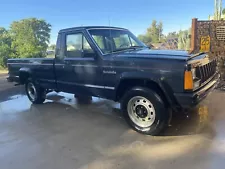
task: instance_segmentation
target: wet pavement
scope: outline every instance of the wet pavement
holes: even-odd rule
[[[185,114],[174,114],[169,128],[159,136],[146,136],[133,131],[125,122],[119,109],[120,105],[114,102],[97,98],[93,98],[92,102],[88,104],[84,104],[78,103],[72,94],[60,93],[53,93],[48,94],[48,98],[43,105],[32,105],[24,94],[24,87],[11,87],[7,85],[4,90],[0,90],[0,169],[56,169],[114,169],[119,168],[128,169],[135,168],[144,169],[179,168],[186,169],[198,168],[211,169],[223,169],[225,165],[225,115],[224,108],[225,92],[216,91],[209,96],[198,108]]]

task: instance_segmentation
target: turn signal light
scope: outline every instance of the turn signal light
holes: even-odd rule
[[[187,90],[192,90],[194,86],[193,84],[193,80],[192,73],[191,71],[185,71],[184,78],[184,89]]]

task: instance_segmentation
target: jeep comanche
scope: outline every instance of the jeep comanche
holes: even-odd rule
[[[169,115],[168,110],[179,111],[189,109],[194,107],[208,95],[215,87],[218,81],[219,77],[217,69],[217,64],[215,60],[210,60],[207,54],[202,53],[191,55],[186,51],[152,50],[135,37],[131,32],[126,29],[114,27],[90,26],[88,27],[79,27],[64,29],[59,32],[57,41],[55,58],[39,58],[17,59],[8,59],[8,66],[9,74],[8,81],[20,84],[25,84],[25,90],[30,101],[35,104],[40,104],[44,102],[46,97],[46,93],[50,91],[59,91],[71,93],[81,97],[87,97],[94,96],[109,99],[121,103],[121,108],[125,118],[132,128],[141,133],[152,135],[157,135],[165,128],[168,123]]]

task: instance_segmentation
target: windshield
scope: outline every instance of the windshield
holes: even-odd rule
[[[122,51],[130,49],[135,49],[142,48],[146,47],[143,43],[136,38],[132,33],[127,30],[117,29],[90,29],[89,32],[98,46],[101,50],[103,54],[106,54],[114,52]]]

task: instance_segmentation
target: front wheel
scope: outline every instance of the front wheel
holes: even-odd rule
[[[45,101],[46,97],[46,90],[36,84],[30,79],[28,79],[27,84],[26,82],[25,87],[26,93],[30,101],[35,104],[41,104]]]
[[[147,134],[150,135],[157,135],[165,128],[168,123],[169,114],[168,113],[167,109],[166,109],[163,101],[160,96],[155,92],[150,89],[142,87],[135,87],[130,90],[126,93],[125,94],[122,100],[122,110],[123,110],[126,121],[130,124],[132,128],[141,133]]]

